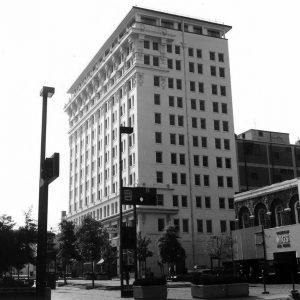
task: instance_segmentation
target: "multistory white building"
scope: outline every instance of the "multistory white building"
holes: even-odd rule
[[[238,191],[236,157],[228,48],[228,42],[224,35],[232,28],[226,25],[137,7],[133,7],[117,28],[68,90],[72,97],[64,107],[69,116],[70,171],[69,208],[67,218],[79,224],[85,215],[90,214],[110,227],[117,227],[119,217],[118,146],[119,126],[133,126],[134,134],[122,136],[123,186],[141,186],[157,188],[158,198],[156,207],[137,207],[138,230],[152,239],[153,249],[166,224],[174,224],[178,227],[181,241],[187,253],[186,267],[190,268],[196,264],[209,264],[207,240],[212,235],[229,232],[234,223],[233,194]],[[132,218],[132,207],[126,206],[124,220],[129,223]],[[112,234],[113,241],[118,244],[117,234]],[[153,263],[159,259],[154,251]]]

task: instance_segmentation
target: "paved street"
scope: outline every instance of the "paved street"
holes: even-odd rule
[[[103,281],[96,280],[96,289],[86,289],[86,286],[91,286],[91,281],[83,280],[69,280],[67,286],[61,286],[52,291],[52,300],[106,300],[121,299],[119,290],[116,290],[119,284],[119,280]],[[262,295],[263,288],[262,284],[250,284],[250,297],[244,298],[249,300],[260,299],[272,300],[277,299],[283,300],[288,299],[288,294],[292,287],[291,285],[268,285],[267,290],[271,293],[268,295]],[[168,300],[192,300],[190,288],[188,283],[169,283],[168,294]],[[300,285],[296,285],[296,289],[300,290]],[[243,300],[240,297],[239,300]]]

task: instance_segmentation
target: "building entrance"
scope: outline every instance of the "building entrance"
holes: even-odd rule
[[[297,279],[297,265],[296,252],[294,251],[287,251],[289,252],[274,253],[274,266],[277,278],[277,282],[280,283],[290,283]]]

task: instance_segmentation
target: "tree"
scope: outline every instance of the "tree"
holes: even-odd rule
[[[186,259],[185,251],[178,240],[179,238],[178,232],[176,228],[173,226],[169,226],[165,228],[163,235],[159,238],[158,243],[159,254],[161,258],[162,263],[167,263],[167,264],[169,268],[168,269],[172,271],[171,272],[175,269],[176,263],[177,263]],[[170,274],[168,275],[172,275],[174,274]]]
[[[218,262],[218,268],[222,267],[221,266],[221,261],[225,259],[230,258],[232,255],[232,237],[228,235],[217,235],[211,236],[208,242],[208,250],[211,261],[211,269],[213,266],[212,260],[217,258]]]
[[[62,264],[63,269],[64,273],[64,283],[67,284],[67,269],[72,260],[77,258],[78,256],[76,245],[75,224],[71,221],[63,220],[59,225],[60,232],[59,232],[57,240],[58,244],[58,258]]]
[[[77,241],[76,243],[79,251],[80,256],[82,257],[84,261],[88,261],[91,262],[92,268],[92,285],[94,288],[94,261],[101,259],[101,249],[103,252],[103,248],[105,244],[105,237],[107,234],[103,227],[102,223],[94,219],[88,215],[83,220],[81,225],[78,229],[76,233]]]
[[[111,267],[113,263],[117,260],[117,253],[116,249],[112,246],[108,236],[107,232],[105,232],[104,237],[104,245],[101,250],[101,257],[103,260],[103,264],[106,272],[109,277],[111,277]]]
[[[146,269],[146,261],[148,257],[152,257],[153,256],[153,252],[148,249],[150,248],[148,248],[151,243],[151,239],[144,236],[144,238],[141,233],[142,232],[139,232],[137,238],[137,256],[139,263],[139,270],[141,270],[141,263],[143,262],[145,265],[145,271]]]

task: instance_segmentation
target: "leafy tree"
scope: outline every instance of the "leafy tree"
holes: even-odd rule
[[[173,270],[177,263],[183,260],[185,260],[186,257],[184,248],[181,245],[179,241],[178,242],[179,237],[177,229],[173,226],[167,226],[164,231],[164,232],[160,238],[159,237],[158,244],[159,254],[161,258],[162,263],[167,263],[169,269]]]
[[[77,258],[78,256],[76,245],[75,224],[71,221],[63,220],[59,225],[60,232],[57,239],[58,245],[58,258],[61,262],[63,267],[64,275],[64,283],[67,284],[67,269],[72,260]]]
[[[101,250],[101,259],[102,257],[104,261],[103,264],[105,268],[105,272],[107,273],[110,278],[111,276],[111,267],[113,263],[117,260],[117,253],[116,249],[112,246],[108,236],[107,232],[105,232],[104,237],[104,245]]]
[[[94,219],[88,215],[83,220],[81,225],[78,229],[76,233],[77,241],[76,243],[79,251],[80,256],[82,257],[84,261],[88,261],[91,262],[92,268],[92,285],[94,288],[94,261],[101,259],[101,251],[105,245],[105,239],[107,234],[103,227],[102,223]]]
[[[149,250],[149,246],[151,243],[151,239],[144,236],[144,238],[141,233],[142,232],[139,232],[137,238],[137,256],[139,263],[139,270],[141,270],[141,263],[144,263],[145,267],[145,271],[146,269],[146,261],[148,257],[152,257],[153,256],[153,252]]]
[[[213,266],[212,260],[217,258],[218,264],[218,268],[220,268],[222,260],[230,258],[232,255],[232,237],[228,235],[215,235],[210,237],[208,244],[208,251],[211,261],[211,269]]]

